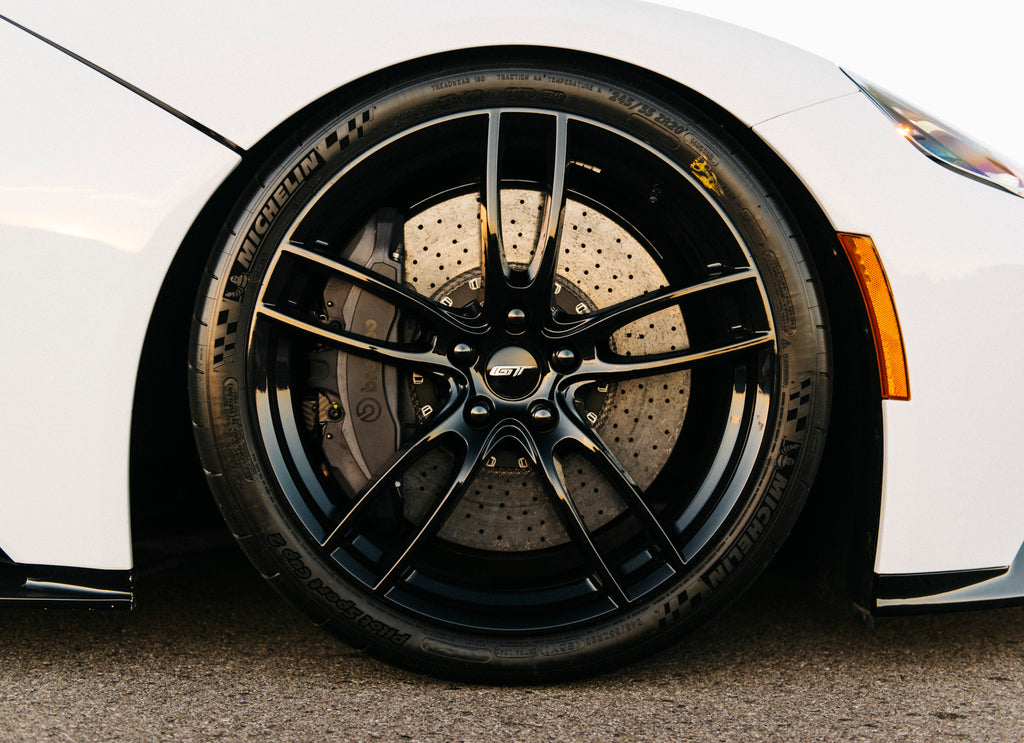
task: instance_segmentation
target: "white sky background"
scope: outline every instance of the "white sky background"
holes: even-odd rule
[[[1018,164],[1024,165],[1024,46],[1021,32],[1024,27],[1024,0],[935,1],[901,0],[654,0],[661,3],[724,20],[772,36],[819,55],[882,86]]]

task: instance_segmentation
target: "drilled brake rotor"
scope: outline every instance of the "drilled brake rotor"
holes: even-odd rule
[[[552,303],[577,315],[610,306],[667,285],[666,277],[651,254],[621,226],[595,208],[568,199]],[[569,541],[540,478],[523,458],[498,454],[482,469],[439,534],[448,541],[484,550],[521,551],[545,548]],[[646,489],[664,467],[680,433],[688,402],[690,377],[686,370],[584,390],[577,399],[581,411],[641,489]],[[479,199],[474,193],[451,198],[424,210],[404,223],[404,282],[418,292],[444,304],[460,305],[476,296],[481,281],[480,260],[481,231]],[[602,474],[585,457],[569,454],[561,462],[568,491],[589,530],[594,531],[622,513],[626,507]],[[500,193],[506,262],[521,268],[529,263],[539,240],[544,194],[530,189],[506,189]],[[681,313],[675,306],[629,324],[615,333],[610,342],[615,353],[634,356],[686,349],[689,344]],[[402,477],[405,515],[417,524],[435,501],[455,463],[451,453],[440,449],[429,453]],[[419,377],[408,379],[409,407],[423,421],[433,407],[428,388]]]

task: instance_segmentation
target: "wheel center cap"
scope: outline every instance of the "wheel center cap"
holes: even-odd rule
[[[487,361],[485,375],[488,386],[497,395],[508,400],[517,400],[528,396],[537,389],[541,376],[540,366],[533,354],[518,346],[507,346],[496,351]]]

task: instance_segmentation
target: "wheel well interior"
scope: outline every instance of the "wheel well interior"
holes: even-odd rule
[[[712,101],[674,81],[615,60],[559,50],[512,48],[494,48],[449,53],[397,66],[336,90],[286,120],[246,153],[241,162],[206,205],[187,234],[165,278],[151,316],[138,373],[132,424],[130,470],[132,529],[135,540],[223,528],[210,497],[192,438],[186,379],[186,361],[194,293],[225,218],[249,180],[260,177],[259,167],[278,149],[303,132],[304,123],[397,80],[432,69],[453,69],[486,58],[530,56],[573,67],[584,67],[627,77],[639,86],[650,86],[701,110],[707,118],[750,153],[778,190],[780,199],[800,227],[822,283],[832,335],[833,364],[833,406],[824,458],[804,512],[778,558],[783,566],[811,572],[813,578],[860,602],[870,598],[882,476],[882,424],[877,362],[862,300],[832,226],[803,184],[756,134]]]

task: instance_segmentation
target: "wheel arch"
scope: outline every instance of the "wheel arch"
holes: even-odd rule
[[[788,562],[813,566],[815,577],[864,602],[870,592],[882,478],[882,424],[877,362],[862,299],[833,227],[804,184],[772,149],[735,115],[684,84],[621,61],[580,52],[536,47],[488,47],[443,53],[386,68],[338,88],[289,116],[246,152],[238,166],[211,196],[178,248],[153,307],[139,365],[132,419],[130,460],[133,537],[187,528],[198,522],[211,527],[218,524],[192,438],[185,366],[195,290],[206,268],[210,247],[246,184],[261,175],[259,167],[300,132],[312,112],[339,107],[394,80],[478,61],[481,56],[539,54],[546,60],[610,70],[666,92],[699,109],[753,156],[775,187],[800,228],[823,284],[832,331],[835,366],[832,414],[822,466],[803,513],[781,556]]]

